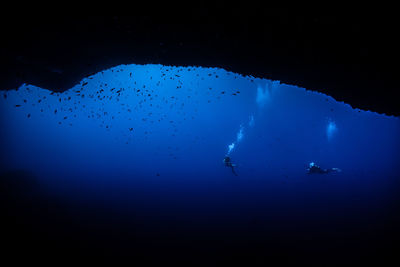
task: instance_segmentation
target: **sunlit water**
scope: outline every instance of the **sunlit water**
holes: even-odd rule
[[[16,90],[0,91],[1,169],[2,174],[20,169],[31,173],[38,181],[43,191],[73,205],[101,210],[105,208],[126,216],[121,219],[139,232],[165,233],[173,229],[180,229],[178,234],[190,236],[189,240],[201,240],[205,233],[213,231],[213,238],[218,240],[243,241],[243,236],[263,242],[291,236],[293,240],[304,240],[312,232],[329,239],[332,233],[328,229],[345,234],[369,227],[366,223],[389,216],[391,204],[398,192],[400,118],[355,109],[326,95],[276,81],[244,76],[216,68],[186,67],[174,67],[157,65],[120,65],[85,78],[80,83],[61,94],[26,84]],[[325,168],[339,167],[343,172],[323,175],[308,175],[306,169],[311,161]],[[222,161],[225,155],[229,155],[237,166],[235,177]]]

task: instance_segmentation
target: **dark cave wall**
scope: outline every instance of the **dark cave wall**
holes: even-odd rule
[[[235,6],[218,6],[213,9],[201,6],[183,12],[173,11],[143,13],[137,12],[127,17],[107,16],[77,16],[56,14],[39,16],[33,14],[9,18],[2,18],[3,40],[0,51],[2,56],[0,89],[13,89],[25,82],[56,91],[64,91],[80,81],[84,76],[120,64],[143,64],[152,63],[168,65],[219,67],[238,73],[271,79],[325,93],[354,107],[392,115],[400,115],[396,99],[398,88],[395,69],[391,66],[399,60],[398,43],[395,39],[396,19],[385,11],[375,12],[350,11],[344,12],[313,11],[301,12],[295,9],[271,9]]]

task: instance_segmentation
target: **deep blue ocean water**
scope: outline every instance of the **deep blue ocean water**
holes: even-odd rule
[[[53,242],[55,250],[62,251],[68,246],[72,254],[99,253],[150,259],[184,259],[188,262],[200,262],[209,255],[217,261],[233,260],[237,256],[259,263],[277,258],[284,263],[301,259],[308,262],[338,262],[346,256],[354,262],[376,255],[390,255],[391,242],[397,240],[398,200],[400,169],[400,118],[355,109],[326,95],[276,81],[240,75],[217,68],[179,67],[156,65],[121,65],[89,76],[67,91],[59,93],[25,84],[16,90],[0,91],[1,172],[6,179],[22,179],[18,190],[25,215],[18,219],[21,225],[33,225],[33,242]],[[312,161],[324,168],[340,168],[342,172],[323,174],[308,174],[306,170]],[[236,166],[237,177],[222,162],[227,154]]]

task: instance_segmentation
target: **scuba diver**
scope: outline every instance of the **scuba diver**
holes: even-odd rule
[[[312,161],[309,165],[309,168],[307,168],[307,173],[310,174],[325,174],[333,172],[341,172],[341,169],[337,168],[326,169],[322,169],[321,167],[317,165],[313,162]]]
[[[232,171],[232,173],[236,176],[238,176],[234,169],[235,166],[236,168],[236,164],[233,164],[229,156],[225,156],[224,160],[223,161],[223,162],[226,167],[230,167]]]

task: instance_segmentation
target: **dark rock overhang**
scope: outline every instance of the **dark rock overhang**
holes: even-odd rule
[[[311,12],[300,12],[295,10],[279,9],[244,8],[239,6],[209,8],[203,6],[180,12],[167,10],[149,15],[145,15],[138,12],[126,17],[104,16],[69,16],[57,14],[51,15],[23,15],[2,20],[3,28],[1,50],[2,59],[0,89],[15,89],[24,82],[55,91],[64,91],[76,84],[85,76],[119,64],[145,64],[149,63],[169,65],[220,67],[237,73],[276,80],[325,93],[356,108],[399,116],[400,112],[397,95],[398,87],[396,68],[392,66],[399,58],[395,19],[391,14],[354,12],[343,13]]]

